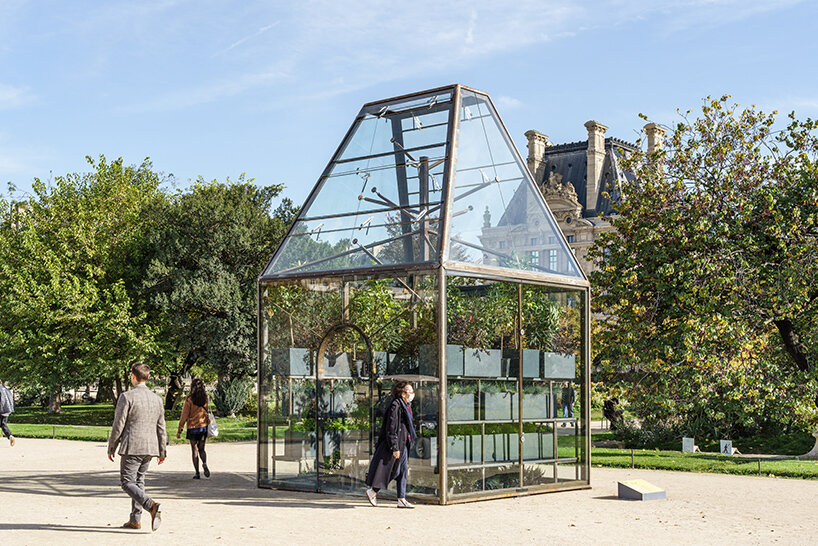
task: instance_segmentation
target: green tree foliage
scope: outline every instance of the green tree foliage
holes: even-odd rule
[[[147,160],[135,167],[125,167],[121,158],[111,162],[102,156],[97,160],[87,158],[92,172],[57,177],[50,183],[36,179],[29,200],[14,202],[0,200],[0,373],[6,380],[35,386],[51,396],[51,411],[59,411],[59,394],[63,388],[76,387],[103,377],[120,377],[130,361],[155,350],[154,335],[145,312],[130,288],[139,266],[141,240],[154,219],[144,211],[164,199],[159,187],[161,180]]]
[[[256,356],[256,279],[282,238],[295,213],[288,199],[271,212],[273,200],[283,190],[283,184],[259,188],[242,176],[237,182],[209,182],[199,179],[190,190],[174,195],[162,212],[163,228],[154,233],[151,242],[154,252],[146,272],[143,285],[162,334],[164,358],[173,381],[166,402],[171,407],[180,387],[179,379],[198,363],[216,372],[221,379],[246,376],[254,372]]]
[[[512,347],[516,345],[515,334],[519,294],[517,284],[498,282],[492,283],[460,277],[449,278],[447,285],[448,329],[449,342],[470,347]],[[549,299],[549,290],[535,286],[522,286],[522,321],[523,345],[528,348],[535,348],[546,351],[573,352],[578,347],[577,328],[579,317],[577,312],[561,305],[556,301]]]
[[[705,435],[738,434],[793,425],[804,426],[816,415],[810,402],[818,393],[815,368],[818,337],[818,183],[816,122],[798,120],[791,114],[785,127],[776,129],[775,116],[750,108],[742,110],[724,98],[707,99],[695,120],[689,110],[669,135],[666,147],[649,154],[637,150],[624,164],[637,176],[620,187],[624,198],[613,221],[616,231],[600,237],[592,253],[601,263],[601,269],[592,275],[595,310],[606,315],[597,361],[604,370],[632,379],[631,408],[644,419]]]

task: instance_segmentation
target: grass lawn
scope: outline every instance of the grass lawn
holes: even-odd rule
[[[107,442],[114,414],[114,406],[110,404],[79,404],[63,406],[62,413],[49,415],[44,407],[17,407],[9,420],[9,427],[14,435],[21,438],[49,438]],[[239,416],[235,418],[217,418],[220,432],[218,437],[210,438],[210,442],[243,441],[255,441],[257,430],[255,417]],[[175,439],[179,420],[180,410],[166,412],[166,424],[170,443],[187,442],[183,431],[180,441]]]
[[[694,454],[671,451],[645,450],[634,450],[634,468],[695,472],[706,472],[745,475],[759,475],[759,460],[754,458],[734,457],[715,454]],[[782,460],[771,460],[761,459],[761,475],[809,479],[818,479],[818,461],[800,461],[792,459]],[[631,468],[631,450],[599,448],[592,448],[592,466],[604,467]]]

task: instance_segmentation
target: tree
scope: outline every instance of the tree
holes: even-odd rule
[[[33,187],[34,195],[22,202],[0,201],[0,371],[9,381],[37,386],[50,395],[49,412],[59,412],[61,389],[83,385],[101,377],[118,378],[130,362],[154,350],[153,333],[145,313],[128,289],[137,265],[134,253],[151,220],[143,214],[150,203],[163,200],[159,187],[161,180],[147,159],[139,166],[125,167],[121,158],[110,162],[101,155],[98,160],[87,157],[92,172],[57,176],[50,185],[36,178]]]
[[[171,408],[182,389],[181,379],[197,364],[203,365],[223,378],[243,377],[253,372],[256,358],[256,280],[297,212],[286,198],[271,215],[272,200],[283,190],[283,184],[258,188],[243,176],[235,183],[207,182],[200,178],[189,191],[175,194],[162,212],[163,227],[153,234],[150,245],[154,250],[142,285],[150,302],[161,334],[163,352],[161,361],[171,378],[165,406]]]
[[[786,126],[777,130],[774,115],[729,104],[729,97],[705,100],[700,116],[691,120],[689,110],[672,131],[666,147],[649,154],[638,150],[625,162],[636,178],[622,183],[623,200],[612,222],[616,230],[600,238],[591,252],[602,264],[593,277],[595,311],[606,315],[598,360],[608,372],[630,374],[637,408],[649,419],[676,418],[687,424],[706,421],[727,428],[732,421],[749,430],[800,418],[802,425],[816,414],[803,408],[804,399],[816,399],[816,351],[818,347],[818,179],[816,121],[798,121],[792,113]]]

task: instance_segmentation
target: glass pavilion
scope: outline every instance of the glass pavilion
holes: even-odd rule
[[[410,379],[416,392],[413,408],[418,437],[409,455],[408,498],[443,504],[472,500],[588,487],[590,465],[589,340],[589,285],[487,93],[455,85],[371,103],[362,108],[258,282],[259,384],[258,486],[360,495],[393,382]]]

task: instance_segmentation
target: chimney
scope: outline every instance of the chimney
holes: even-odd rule
[[[594,120],[591,120],[585,123],[588,133],[587,163],[586,186],[585,209],[585,214],[595,215],[597,200],[601,185],[603,168],[605,156],[605,132],[609,128]]]
[[[527,146],[528,150],[527,165],[534,179],[535,183],[539,184],[544,179],[545,159],[545,152],[547,147],[553,145],[547,136],[535,130],[528,130],[525,134],[528,140]]]
[[[655,151],[663,149],[663,142],[665,131],[663,128],[656,124],[651,122],[644,126],[644,130],[647,135],[648,141],[648,149],[647,151],[648,155],[652,155]]]

